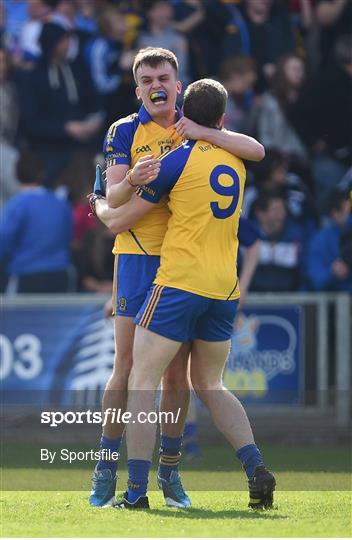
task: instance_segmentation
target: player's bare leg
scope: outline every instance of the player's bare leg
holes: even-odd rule
[[[103,413],[108,409],[121,409],[121,412],[125,412],[127,404],[127,394],[128,380],[132,364],[132,355],[135,326],[131,317],[114,316],[115,343],[115,354],[113,371],[107,383],[103,397],[102,404]],[[122,437],[125,427],[124,423],[111,422],[111,417],[108,417],[108,421],[103,428],[103,436],[109,439],[115,439],[118,437]]]
[[[266,469],[258,448],[255,446],[252,430],[246,412],[237,398],[223,386],[222,375],[228,354],[230,342],[208,342],[201,340],[195,340],[192,347],[191,364],[191,379],[193,387],[199,396],[208,408],[217,427],[224,435],[236,451],[236,455],[240,460],[247,474],[250,493],[249,507],[255,508],[270,507],[273,501],[273,492],[275,488],[275,480],[272,474]]]
[[[125,412],[127,403],[127,395],[128,379],[132,364],[132,353],[135,328],[132,317],[126,317],[116,316],[114,319],[115,341],[115,354],[113,371],[111,376],[107,383],[104,394],[102,406],[103,410],[103,417],[105,420],[105,411],[112,411],[120,409],[122,414]],[[103,432],[100,444],[101,451],[105,451],[106,460],[102,456],[97,465],[93,475],[93,485],[89,501],[92,506],[107,506],[115,504],[115,493],[117,477],[117,459],[112,459],[114,452],[114,457],[117,456],[121,445],[123,433],[125,428],[124,423],[113,422],[113,417],[111,414],[106,417],[106,423],[103,427]]]
[[[190,343],[183,343],[175,357],[171,362],[164,374],[162,380],[162,392],[160,402],[160,411],[173,411],[174,417],[178,416],[178,421],[173,423],[165,422],[163,418],[161,420],[161,430],[162,434],[171,438],[181,437],[182,435],[189,407],[190,399],[190,383],[188,374],[189,370],[189,360],[191,347]]]
[[[127,429],[127,442],[129,459],[151,459],[155,443],[154,436],[156,425],[149,422],[141,423],[137,422],[138,415],[142,410],[145,415],[155,410],[155,402],[156,392],[164,372],[181,347],[181,343],[177,342],[156,334],[142,327],[137,326],[136,330],[133,353],[134,360],[129,379],[128,390],[128,400],[127,404],[128,410],[136,421],[128,424]]]
[[[190,348],[181,351],[178,357],[174,359],[164,376],[160,410],[173,413],[173,418],[179,418],[176,423],[163,423],[162,430],[160,457],[161,464],[158,473],[158,483],[162,480],[169,480],[170,472],[177,471],[180,457],[180,449],[185,419],[189,403],[188,357]],[[132,355],[135,326],[132,317],[115,316],[114,320],[115,330],[115,358],[113,372],[107,384],[103,398],[103,418],[106,411],[121,410],[121,414],[126,412],[128,380],[132,365]],[[102,506],[113,504],[116,484],[117,460],[100,459],[93,477],[93,488],[90,498],[90,503],[95,506]],[[118,453],[125,428],[125,424],[112,421],[112,415],[108,415],[100,445],[102,450]],[[180,484],[179,475],[176,480]],[[166,468],[161,462],[167,463]]]
[[[184,429],[190,398],[189,364],[190,348],[190,343],[185,343],[181,347],[173,360],[172,360],[165,373],[162,380],[162,388],[160,408],[160,412],[172,413],[173,422],[166,422],[162,416],[161,421],[161,437],[159,455],[158,480],[158,485],[163,491],[166,502],[169,506],[174,506],[181,507],[190,506],[190,501],[183,488],[179,474],[179,463],[181,456],[181,449]]]
[[[191,378],[193,387],[197,394],[209,409],[216,427],[221,431],[230,443],[236,450],[246,445],[253,444],[254,440],[252,430],[246,413],[243,407],[237,398],[222,385],[222,375],[228,354],[230,345],[230,341],[220,342],[208,342],[200,340],[196,340],[193,344],[192,348],[191,367]]]
[[[142,423],[138,422],[139,414],[143,410],[143,419],[155,410],[155,400],[156,392],[164,372],[181,347],[181,343],[165,338],[138,326],[136,330],[133,355],[134,360],[129,380],[128,411],[132,413],[132,417],[135,422],[130,422],[127,427],[127,439],[129,474],[129,488],[123,504],[133,504],[140,503],[145,504],[148,475],[154,447],[156,424],[149,422]],[[187,497],[184,493],[185,499],[174,505],[184,507],[190,505]]]

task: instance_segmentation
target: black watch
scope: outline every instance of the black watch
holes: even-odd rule
[[[102,195],[96,193],[92,193],[87,196],[88,198],[89,203],[91,211],[91,214],[89,215],[93,215],[96,216],[96,201],[99,199],[104,199],[106,198]]]

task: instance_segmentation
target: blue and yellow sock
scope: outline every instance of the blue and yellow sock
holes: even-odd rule
[[[259,450],[255,444],[249,444],[239,449],[236,453],[236,455],[241,462],[244,469],[249,480],[253,478],[255,471],[256,467],[260,466],[264,466],[264,462],[261,455]]]
[[[133,504],[139,497],[146,495],[147,491],[148,480],[151,462],[146,460],[137,460],[130,459],[128,462],[128,469],[129,475],[127,495],[127,500]]]
[[[110,451],[110,453],[114,452],[118,452],[120,448],[122,440],[122,436],[115,439],[109,439],[102,435],[100,443],[100,450],[105,450]],[[117,460],[100,459],[97,465],[96,469],[98,470],[109,469],[111,472],[114,479],[117,471]]]
[[[178,472],[178,468],[181,454],[182,437],[170,437],[162,435],[160,445],[160,451],[158,475],[163,479],[169,481],[172,470]]]

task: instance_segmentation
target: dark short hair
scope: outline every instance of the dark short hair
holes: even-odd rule
[[[271,148],[266,151],[266,154],[263,160],[254,164],[253,163],[253,167],[255,178],[256,184],[260,185],[261,184],[266,182],[271,176],[273,172],[276,168],[288,165],[288,160],[282,151],[276,148]]]
[[[210,79],[201,79],[190,84],[185,91],[184,98],[183,111],[185,116],[199,124],[209,127],[215,127],[218,122],[225,111],[228,95],[226,90],[222,84],[217,81]]]
[[[176,57],[174,53],[167,49],[156,47],[147,47],[139,51],[135,57],[133,65],[133,72],[134,78],[136,83],[138,83],[136,73],[138,68],[143,65],[147,65],[153,68],[156,68],[165,63],[169,63],[174,70],[177,78],[178,76],[178,62]]]
[[[234,74],[243,75],[249,72],[253,72],[257,75],[257,69],[255,60],[249,56],[243,55],[237,55],[228,58],[221,63],[219,71],[219,76],[220,80],[226,81]]]
[[[38,155],[28,150],[23,150],[20,155],[16,167],[17,177],[20,183],[25,184],[39,184],[43,181],[44,175],[44,170],[42,161]]]
[[[265,212],[267,211],[271,203],[275,200],[281,200],[286,206],[286,199],[278,190],[277,192],[271,193],[263,192],[259,192],[257,197],[253,205],[253,211],[256,212],[258,211]]]
[[[332,192],[332,193],[329,197],[329,201],[327,207],[329,214],[334,211],[340,212],[339,211],[341,210],[343,203],[347,200],[349,200],[349,194],[347,190],[337,189]]]

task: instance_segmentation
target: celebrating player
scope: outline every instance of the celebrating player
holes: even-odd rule
[[[195,131],[199,137],[248,159],[262,159],[264,150],[259,143],[250,137],[200,126],[182,117],[180,111],[175,108],[177,94],[181,91],[181,85],[177,78],[178,68],[176,57],[171,52],[164,49],[149,48],[139,52],[135,59],[133,70],[137,85],[136,93],[143,103],[138,113],[118,121],[110,127],[104,142],[104,150],[107,167],[107,202],[101,199],[101,186],[96,186],[95,193],[91,198],[91,203],[99,218],[114,229],[114,219],[118,220],[121,233],[117,236],[114,247],[116,258],[116,269],[114,274],[115,350],[115,360],[113,372],[107,384],[103,400],[103,409],[112,408],[126,409],[128,379],[132,363],[132,350],[135,328],[133,320],[141,306],[154,279],[159,263],[160,248],[167,228],[169,213],[165,198],[155,205],[149,214],[138,221],[138,208],[134,206],[141,201],[134,193],[136,186],[152,181],[158,175],[160,163],[157,157],[180,144],[183,136],[189,136],[190,131]],[[164,375],[162,385],[161,410],[175,412],[181,410],[177,424],[161,425],[160,465],[158,473],[158,482],[163,491],[167,505],[182,507],[190,506],[190,501],[183,488],[178,472],[182,434],[189,401],[188,360],[190,346],[184,345]],[[117,463],[100,459],[94,474],[90,503],[96,507],[114,503]],[[108,423],[104,428],[100,446],[115,452],[119,450],[125,425]],[[130,200],[122,208],[115,208]],[[131,229],[130,222],[135,223]]]
[[[191,378],[194,389],[209,409],[215,423],[234,448],[248,476],[250,493],[250,507],[267,507],[272,505],[275,479],[265,466],[258,448],[255,444],[249,420],[240,402],[222,385],[222,374],[228,354],[234,319],[240,295],[238,280],[235,270],[238,244],[237,233],[245,180],[245,167],[240,159],[216,146],[200,141],[188,141],[162,158],[160,170],[156,180],[136,190],[141,200],[134,206],[140,220],[167,194],[171,213],[161,252],[161,261],[155,281],[135,319],[137,325],[133,353],[133,363],[129,379],[128,410],[135,419],[141,410],[146,414],[154,410],[155,395],[163,373],[185,342],[193,341],[191,356]],[[150,423],[127,425],[127,440],[129,479],[124,499],[117,506],[121,508],[149,508],[149,503],[146,494],[156,427]],[[186,117],[208,127],[222,129],[227,93],[220,83],[207,79],[192,83],[186,90],[184,102],[184,113]]]

